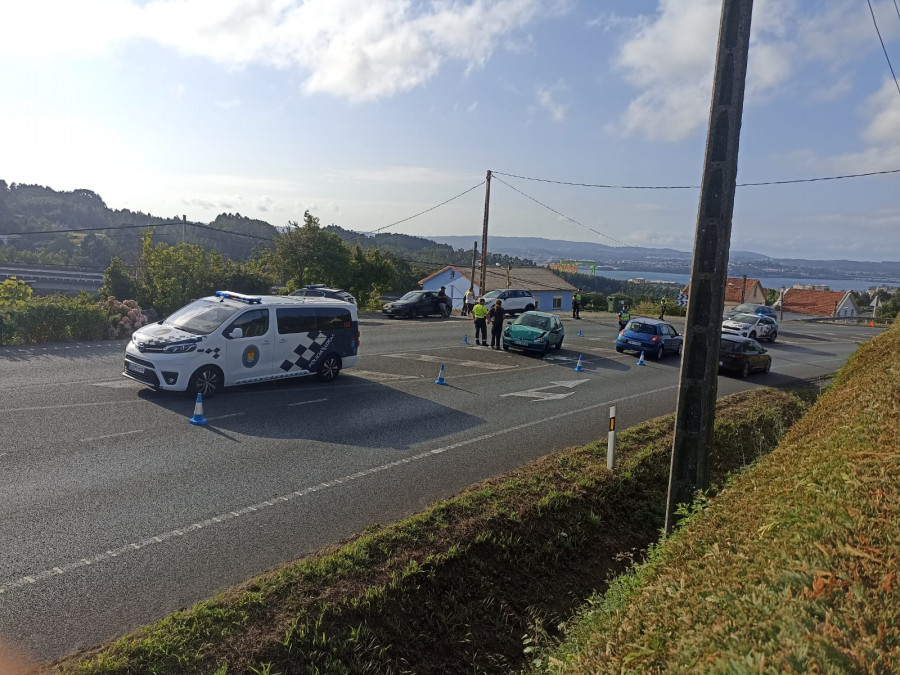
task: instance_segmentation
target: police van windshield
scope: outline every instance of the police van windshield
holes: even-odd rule
[[[199,300],[182,308],[165,319],[162,324],[176,328],[193,334],[202,335],[209,334],[226,321],[233,315],[242,309],[242,307],[236,307],[217,301]]]

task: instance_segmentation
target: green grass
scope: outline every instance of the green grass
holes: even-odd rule
[[[777,449],[730,483],[665,543],[653,549],[645,563],[614,579],[606,592],[592,598],[567,628],[564,644],[537,657],[538,671],[550,673],[655,673],[659,672],[748,673],[900,673],[900,449],[900,329],[894,328],[862,346],[839,374],[830,389],[791,431]]]
[[[295,562],[101,647],[53,665],[63,673],[322,673],[335,672],[392,673],[505,672],[525,666],[541,646],[555,638],[558,624],[613,575],[627,568],[632,558],[656,540],[663,522],[673,419],[667,415],[619,434],[620,463],[614,474],[606,471],[606,441],[554,453],[507,475],[485,482],[394,525],[370,528],[348,543]],[[719,404],[717,434],[710,467],[713,479],[723,484],[729,474],[775,446],[784,432],[808,407],[800,398],[769,389],[724,398]],[[763,441],[744,447],[748,432],[763,428]]]

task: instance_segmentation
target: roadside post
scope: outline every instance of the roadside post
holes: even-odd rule
[[[608,437],[608,442],[607,465],[608,470],[612,471],[614,466],[615,456],[615,426],[616,406],[614,405],[610,407],[610,413]]]

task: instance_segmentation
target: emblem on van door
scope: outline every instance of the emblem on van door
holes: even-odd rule
[[[248,345],[244,350],[242,356],[242,362],[245,367],[250,368],[254,367],[259,361],[260,353],[258,347],[254,345]]]

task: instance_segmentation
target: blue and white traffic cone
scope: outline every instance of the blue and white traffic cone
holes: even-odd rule
[[[636,364],[636,365],[641,366],[646,366],[645,361],[644,352],[642,351],[640,355],[639,359]]]
[[[471,343],[469,343],[467,338],[467,334],[465,334],[463,339],[461,341],[462,344],[468,345]]]
[[[579,330],[577,334],[577,336],[583,337],[583,331],[581,330]]]
[[[193,425],[206,425],[208,421],[204,416],[202,400],[202,394],[198,392],[193,417],[189,419],[189,423]]]
[[[435,384],[440,385],[445,385],[447,384],[445,380],[444,375],[445,367],[442,363],[439,372],[439,377],[435,380]]]
[[[583,360],[581,355],[579,355],[579,358],[576,365],[574,369],[575,372],[582,372],[584,371],[583,366]]]

